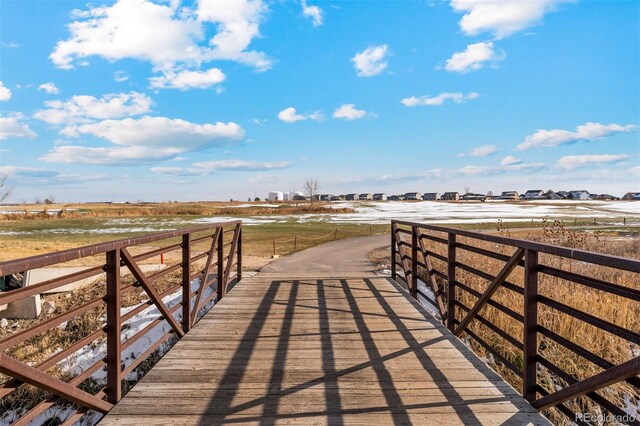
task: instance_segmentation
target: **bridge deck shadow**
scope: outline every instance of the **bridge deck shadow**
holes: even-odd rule
[[[303,278],[262,277],[258,275],[238,284],[114,407],[100,424],[231,424],[235,423],[276,424],[447,424],[549,424],[524,399],[390,279],[377,277]]]

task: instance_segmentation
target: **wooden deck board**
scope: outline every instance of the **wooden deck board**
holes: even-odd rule
[[[102,420],[102,424],[221,424],[225,423],[298,424],[498,424],[549,424],[529,404],[457,339],[386,278],[302,279],[262,278],[258,276],[240,283],[211,310]]]

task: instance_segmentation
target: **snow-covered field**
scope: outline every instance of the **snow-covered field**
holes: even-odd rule
[[[338,202],[330,205],[329,209],[346,207],[354,209],[355,213],[327,213],[323,214],[220,216],[193,218],[174,217],[169,220],[155,217],[123,218],[105,220],[96,224],[90,228],[60,228],[18,231],[10,229],[0,229],[0,235],[45,234],[113,234],[158,232],[196,225],[241,219],[245,226],[282,223],[311,223],[318,222],[338,224],[387,224],[392,219],[441,224],[480,224],[484,223],[540,221],[544,219],[572,221],[577,220],[596,219],[599,224],[622,225],[625,217],[627,224],[640,224],[640,201],[560,201],[542,200],[516,203],[508,202],[461,203],[435,202]],[[255,207],[256,203],[235,206],[241,212],[244,207]],[[276,205],[264,205],[259,206],[276,207]]]

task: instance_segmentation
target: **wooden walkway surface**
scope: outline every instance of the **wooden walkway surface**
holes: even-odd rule
[[[225,424],[229,423],[280,424],[365,424],[369,426],[384,424],[477,424],[504,425],[549,424],[532,407],[456,338],[389,279],[378,277],[281,279],[259,275],[242,281],[219,302],[112,410],[102,421],[102,425],[141,424]]]

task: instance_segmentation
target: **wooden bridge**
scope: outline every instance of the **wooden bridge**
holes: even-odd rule
[[[106,253],[104,265],[0,295],[0,305],[106,271],[106,294],[32,326],[0,338],[0,372],[8,377],[0,387],[5,409],[13,393],[29,383],[47,394],[8,421],[27,425],[61,402],[74,409],[60,423],[71,424],[90,413],[106,413],[100,424],[211,424],[234,423],[287,424],[549,424],[537,410],[564,416],[578,424],[587,424],[571,403],[595,402],[606,413],[623,416],[624,410],[597,391],[623,385],[639,389],[640,356],[616,363],[577,345],[540,320],[544,304],[627,342],[640,343],[638,332],[550,299],[538,287],[538,274],[545,273],[622,298],[640,301],[640,290],[564,270],[547,259],[547,255],[614,268],[637,278],[640,270],[638,261],[451,229],[399,222],[392,223],[392,277],[386,277],[363,271],[314,272],[313,265],[298,270],[265,272],[242,278],[242,229],[239,221],[86,247],[49,256],[0,263],[0,275]],[[40,334],[93,309],[103,309],[108,323],[38,362],[16,359]],[[584,378],[569,374],[549,360],[545,349],[556,343],[599,367],[602,371]],[[107,354],[72,378],[55,376],[60,362],[102,341]],[[139,262],[177,249],[182,254],[177,262],[148,276],[141,271]],[[490,319],[489,307],[520,323],[520,337],[502,329],[507,323]],[[496,261],[494,272],[486,265],[471,266],[463,263],[462,249]],[[128,334],[133,318],[155,307],[156,318]],[[123,294],[142,288],[149,298],[125,308]],[[168,239],[168,245],[137,254],[130,247]],[[147,373],[144,365],[150,355],[174,345]],[[502,290],[520,295],[519,310],[498,296]],[[489,282],[482,291],[463,276],[465,270]],[[151,341],[146,350],[131,356],[129,352],[143,336]],[[494,369],[520,382],[522,393],[513,389]],[[160,287],[161,277],[181,276],[176,285]],[[541,367],[558,379],[550,389]],[[479,350],[492,362],[493,370],[471,350]],[[102,387],[94,375],[103,369],[107,375]],[[133,274],[128,281],[123,278],[119,267],[127,267]],[[164,324],[165,330],[151,342],[152,331]],[[622,423],[637,424],[637,418],[626,416]],[[137,382],[132,376],[141,371],[147,374]],[[178,302],[167,299],[177,293]]]

